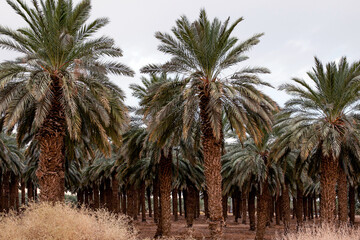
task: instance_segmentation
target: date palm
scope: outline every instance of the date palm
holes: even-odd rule
[[[110,82],[106,76],[109,73],[132,76],[134,72],[126,66],[115,61],[103,60],[103,57],[122,57],[122,51],[114,45],[114,40],[106,36],[100,37],[92,36],[109,22],[106,18],[100,18],[88,23],[91,5],[89,0],[83,0],[74,6],[72,0],[33,0],[31,7],[21,0],[7,0],[8,4],[28,23],[26,27],[15,30],[0,26],[0,47],[18,52],[23,56],[12,61],[5,61],[0,64],[0,111],[2,118],[2,123],[10,132],[16,127],[18,142],[23,144],[32,139],[36,139],[40,146],[39,167],[37,174],[41,191],[41,200],[50,201],[62,201],[64,197],[64,136],[69,136],[71,140],[78,141],[83,137],[105,152],[111,152],[109,136],[115,143],[119,143],[122,128],[126,122],[126,108],[123,103],[123,93],[116,85]]]
[[[283,111],[283,118],[278,124],[279,128],[283,128],[285,139],[291,143],[300,143],[300,151],[302,159],[306,159],[315,149],[319,156],[320,167],[321,202],[320,206],[321,218],[323,222],[334,222],[336,191],[335,189],[338,173],[343,168],[338,168],[343,145],[350,136],[358,136],[357,121],[357,116],[359,107],[360,89],[360,62],[349,63],[345,57],[339,60],[338,64],[331,62],[324,66],[318,58],[315,58],[315,67],[308,73],[309,81],[297,78],[293,78],[293,83],[285,84],[279,88],[285,91],[293,97],[287,102]]]
[[[215,18],[211,23],[205,11],[201,9],[199,19],[191,23],[185,15],[176,21],[176,26],[172,28],[173,35],[158,32],[154,35],[160,40],[159,50],[171,56],[170,60],[164,64],[151,64],[143,68],[142,72],[155,74],[165,72],[176,73],[184,77],[182,95],[185,100],[183,119],[183,137],[187,137],[188,131],[198,118],[202,135],[201,140],[204,156],[204,171],[209,198],[209,226],[213,238],[219,238],[222,233],[222,207],[221,174],[222,116],[224,112],[240,138],[244,140],[246,130],[258,140],[260,132],[256,124],[263,122],[265,126],[269,126],[271,121],[269,117],[270,111],[277,107],[272,101],[255,87],[259,85],[269,85],[258,78],[257,73],[268,73],[268,69],[260,68],[245,68],[238,71],[234,71],[226,78],[225,71],[236,66],[241,62],[247,59],[245,52],[258,43],[262,34],[257,34],[242,42],[232,35],[233,29],[244,19],[240,18],[230,25],[228,18],[224,23]]]

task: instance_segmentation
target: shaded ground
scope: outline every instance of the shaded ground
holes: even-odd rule
[[[239,219],[239,223],[234,223],[234,216],[229,216],[226,223],[226,227],[224,229],[224,239],[253,240],[255,237],[255,232],[249,230],[249,225],[241,224],[241,219]],[[152,218],[147,218],[147,222],[135,221],[135,225],[139,232],[140,239],[147,238],[152,238],[155,234],[156,229],[156,225]],[[210,233],[208,229],[208,225],[204,216],[203,215],[199,219],[194,220],[194,226],[192,232],[192,236],[197,239],[210,239]],[[186,227],[185,220],[183,216],[179,216],[179,221],[173,221],[172,224],[171,235],[177,239],[183,239],[191,233]],[[283,225],[277,225],[273,222],[270,227],[266,228],[266,239],[272,239],[276,236],[281,234],[283,230]],[[292,220],[291,228],[295,230],[295,220]],[[249,221],[247,218],[247,224]]]

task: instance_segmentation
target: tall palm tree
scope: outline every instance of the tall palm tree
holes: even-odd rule
[[[109,153],[111,149],[109,141],[110,136],[114,143],[119,143],[122,128],[126,122],[126,108],[123,103],[123,92],[106,78],[107,73],[132,76],[134,72],[123,64],[113,61],[105,61],[101,57],[122,57],[122,51],[114,45],[113,39],[106,37],[93,38],[93,34],[108,23],[108,19],[102,18],[86,23],[89,18],[91,7],[90,0],[83,0],[74,6],[72,0],[34,0],[31,7],[21,0],[7,0],[8,4],[26,21],[27,27],[14,30],[1,26],[0,33],[3,37],[0,41],[0,47],[18,52],[23,56],[13,61],[6,61],[0,64],[0,96],[2,123],[10,131],[17,127],[18,137],[18,142],[24,144],[31,139],[35,138],[40,146],[40,161],[37,175],[41,191],[41,200],[50,201],[60,201],[64,199],[64,137],[67,136],[76,141],[85,136],[94,144],[103,151]]]
[[[293,97],[286,104],[283,113],[283,119],[278,123],[279,127],[284,129],[284,133],[289,142],[296,143],[300,143],[301,158],[306,159],[310,153],[316,152],[320,163],[321,202],[320,206],[321,218],[323,222],[334,222],[336,192],[335,188],[337,180],[338,171],[342,171],[342,168],[338,168],[343,144],[349,135],[353,135],[358,136],[357,123],[357,113],[359,108],[360,90],[360,62],[355,62],[350,65],[345,57],[339,60],[338,64],[331,62],[324,66],[318,58],[315,58],[315,66],[311,71],[307,73],[310,82],[297,78],[293,78],[293,83],[282,85],[280,89],[284,90]]]
[[[158,65],[151,64],[145,67],[140,71],[153,74],[165,72],[181,74],[184,78],[182,92],[184,101],[183,127],[183,134],[186,139],[190,127],[197,120],[201,121],[201,140],[204,157],[204,170],[209,202],[209,226],[212,238],[219,238],[222,233],[222,208],[221,173],[222,117],[224,112],[241,140],[245,137],[245,129],[258,140],[260,133],[257,126],[258,122],[263,122],[265,126],[269,126],[271,121],[269,117],[270,111],[277,107],[270,99],[254,87],[258,85],[269,85],[259,79],[256,74],[270,72],[265,68],[246,68],[234,72],[228,77],[224,76],[226,70],[247,59],[244,54],[253,46],[257,44],[262,34],[257,34],[245,41],[241,42],[235,37],[231,36],[234,29],[243,19],[239,18],[231,25],[228,19],[223,23],[216,18],[210,22],[205,11],[201,9],[199,19],[191,23],[185,15],[176,21],[176,26],[172,28],[173,35],[158,32],[154,35],[160,40],[161,44],[158,49],[172,57],[167,63]],[[168,112],[177,105],[169,105]]]

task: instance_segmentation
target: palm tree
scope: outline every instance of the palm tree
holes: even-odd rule
[[[237,19],[231,26],[228,19],[223,23],[217,19],[210,22],[206,14],[205,10],[201,10],[199,19],[192,23],[183,15],[176,23],[172,30],[174,37],[169,34],[157,32],[155,36],[162,42],[158,49],[164,53],[170,54],[172,58],[167,63],[160,65],[148,65],[140,71],[153,74],[165,72],[181,74],[184,78],[182,91],[182,95],[185,100],[184,104],[183,125],[183,134],[186,138],[191,125],[198,119],[201,123],[201,142],[204,155],[204,164],[206,184],[209,202],[209,224],[212,238],[219,238],[222,233],[222,205],[221,176],[222,114],[224,112],[241,140],[245,137],[245,128],[258,139],[259,132],[256,124],[263,121],[265,126],[269,126],[269,112],[277,106],[269,99],[254,87],[258,85],[268,85],[260,80],[256,74],[270,72],[265,68],[246,68],[232,73],[229,78],[224,76],[224,71],[248,58],[243,54],[258,43],[262,34],[258,34],[243,42],[239,42],[236,37],[231,36],[234,29],[243,18]],[[174,105],[166,110],[171,111]]]
[[[23,162],[23,153],[18,147],[14,136],[8,136],[4,133],[0,133],[0,211],[9,211],[10,208],[18,210],[19,204],[18,206],[19,201],[17,193],[18,193],[18,181],[22,174],[24,167]]]
[[[283,119],[278,123],[280,128],[284,128],[285,136],[290,143],[300,143],[300,150],[302,159],[306,159],[312,152],[316,152],[319,157],[320,163],[321,204],[320,205],[321,218],[323,222],[334,222],[336,191],[335,189],[338,173],[343,168],[338,168],[342,147],[344,142],[350,134],[358,135],[358,131],[354,124],[358,123],[356,113],[359,108],[359,94],[360,86],[359,82],[360,70],[360,62],[348,63],[345,57],[339,60],[338,64],[331,62],[324,67],[318,58],[315,58],[315,66],[312,71],[307,73],[311,83],[299,78],[294,78],[292,84],[284,84],[280,89],[284,90],[293,97],[287,102],[283,111]]]
[[[26,21],[28,27],[15,30],[0,26],[0,34],[5,37],[0,40],[0,47],[18,52],[23,56],[13,61],[6,61],[0,64],[0,83],[1,87],[0,96],[2,125],[6,126],[10,133],[16,127],[18,134],[18,142],[24,144],[32,139],[36,139],[40,146],[40,161],[37,175],[41,191],[41,200],[52,201],[62,201],[64,197],[64,137],[68,136],[76,142],[84,136],[100,149],[107,153],[111,152],[109,136],[114,143],[119,143],[121,132],[126,121],[126,108],[123,103],[123,92],[106,78],[107,73],[132,76],[134,72],[123,64],[113,61],[104,61],[101,57],[122,57],[122,51],[114,45],[113,39],[106,37],[92,38],[93,34],[108,23],[107,18],[100,18],[86,24],[91,8],[90,0],[83,0],[74,6],[71,0],[47,0],[33,1],[31,7],[21,0],[7,0],[8,4]]]

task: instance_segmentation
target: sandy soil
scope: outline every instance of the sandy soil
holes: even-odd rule
[[[185,220],[183,216],[180,216],[178,221],[173,221],[172,224],[171,235],[177,239],[183,239],[190,234],[196,239],[210,239],[210,234],[208,229],[208,225],[204,216],[203,215],[199,219],[194,220],[194,225],[192,231],[186,228]],[[224,229],[224,239],[251,240],[255,239],[255,232],[249,230],[249,225],[241,224],[241,219],[239,219],[239,223],[234,223],[234,217],[230,215],[226,222],[226,226]],[[135,221],[135,225],[139,232],[140,239],[147,238],[151,238],[154,236],[156,229],[156,225],[153,220],[154,219],[148,217],[147,222]],[[274,221],[266,230],[266,239],[273,239],[277,236],[281,235],[283,230],[283,225],[275,225]],[[295,220],[292,220],[291,228],[295,230]],[[249,221],[247,218],[247,224]]]

